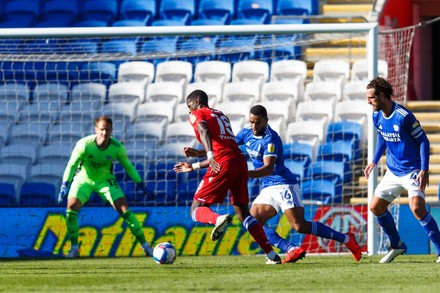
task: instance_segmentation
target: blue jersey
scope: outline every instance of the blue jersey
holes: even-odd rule
[[[269,156],[274,156],[276,159],[273,174],[262,178],[262,188],[269,186],[287,184],[299,184],[292,172],[284,165],[283,150],[283,144],[279,135],[267,125],[266,129],[263,136],[255,136],[253,133],[251,128],[243,128],[236,136],[236,142],[240,145],[245,145],[248,153],[249,154],[255,169],[257,169],[264,166],[264,157]]]
[[[373,112],[373,122],[378,131],[377,148],[374,157],[373,162],[377,164],[380,158],[383,154],[387,147],[386,161],[388,169],[394,174],[398,176],[402,176],[407,174],[414,170],[421,169],[428,170],[429,166],[429,141],[419,122],[415,117],[411,111],[398,104],[394,103],[391,115],[387,117],[384,116],[382,111]]]

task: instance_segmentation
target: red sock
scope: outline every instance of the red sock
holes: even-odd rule
[[[243,226],[248,230],[251,235],[263,250],[266,254],[267,254],[273,250],[273,249],[264,231],[262,226],[254,217],[250,216],[243,221]]]
[[[208,207],[199,207],[195,209],[192,216],[194,221],[207,224],[215,224],[217,219],[219,216],[220,215],[214,212]]]

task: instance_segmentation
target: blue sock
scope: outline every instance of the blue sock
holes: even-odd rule
[[[430,239],[433,243],[437,251],[437,254],[440,255],[440,234],[438,226],[435,220],[431,215],[430,213],[427,213],[423,219],[419,221],[421,225],[424,229]]]
[[[271,245],[280,249],[285,252],[287,252],[293,248],[295,247],[295,245],[281,237],[275,230],[266,226],[263,226],[264,231]]]
[[[330,239],[343,243],[347,242],[346,241],[346,235],[333,229],[330,227],[321,223],[322,222],[311,222],[311,234],[323,238]]]
[[[398,248],[399,243],[400,239],[400,236],[397,230],[394,219],[389,211],[387,210],[386,212],[381,215],[377,216],[377,220],[379,225],[381,226],[385,233],[389,238],[391,247],[394,248]]]

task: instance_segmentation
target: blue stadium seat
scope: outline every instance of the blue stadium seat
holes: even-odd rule
[[[315,15],[319,14],[319,0],[278,0],[277,9],[277,14],[280,15]]]
[[[302,199],[305,200],[319,201],[325,204],[341,203],[343,198],[342,193],[342,184],[338,184],[334,181],[322,179],[311,179],[307,180],[304,180],[301,185]]]
[[[188,26],[191,22],[192,18],[195,14],[195,0],[187,0],[183,1],[179,0],[161,0],[159,14],[160,18],[166,20],[176,20],[181,21]]]
[[[302,160],[295,160],[287,159],[289,160],[285,160],[285,166],[296,176],[298,181],[300,182],[305,179],[308,173],[308,166],[305,160],[301,161]]]
[[[56,193],[57,191],[55,186],[49,183],[41,182],[28,182],[23,184],[19,196],[19,204],[22,206],[51,206],[55,204],[56,200]]]
[[[166,61],[171,60],[175,57],[177,44],[178,39],[173,37],[165,37],[163,38],[156,38],[144,40],[141,45],[140,52],[142,54],[146,54],[154,58],[149,58],[145,60],[152,63],[156,66],[160,63]]]
[[[121,5],[120,16],[120,20],[133,20],[142,21],[146,25],[151,25],[153,20],[156,15],[156,0],[124,0]]]
[[[143,27],[141,26],[146,26],[145,22],[141,20],[135,20],[126,19],[122,20],[118,20],[114,22],[113,22],[112,26],[117,27],[123,27],[138,26]]]
[[[224,40],[220,43],[218,52],[219,56],[219,60],[231,63],[235,63],[241,61],[253,59],[255,53],[254,51],[254,47],[256,44],[259,36],[248,36],[240,38],[236,38],[232,36],[230,36]],[[235,52],[240,52],[238,53],[228,53],[230,48],[235,48]]]
[[[47,62],[44,66],[44,70],[42,69],[37,71],[38,75],[37,77],[38,81],[43,82],[56,82],[68,85],[68,86],[72,85],[78,81],[78,65],[74,62]]]
[[[287,143],[283,145],[283,149],[284,157],[285,160],[294,160],[303,162],[305,167],[307,167],[314,159],[314,150],[312,145],[305,143],[295,142],[291,142],[293,143]]]
[[[308,177],[315,179],[320,179],[331,180],[337,184],[351,182],[352,177],[349,166],[343,162],[327,160],[322,160],[311,163],[308,169]]]
[[[114,39],[103,42],[101,52],[105,54],[113,54],[117,53],[118,57],[126,56],[126,59],[112,61],[113,64],[115,64],[116,68],[121,64],[129,61],[132,57],[137,55],[137,40],[130,38],[125,38],[121,39]]]
[[[50,1],[45,1],[44,6],[41,16],[43,20],[38,22],[35,27],[68,27],[72,26],[75,20],[76,16],[78,12],[78,5],[75,1],[54,0]]]
[[[106,0],[108,1],[90,0],[83,3],[82,9],[78,16],[82,20],[96,20],[106,22],[107,26],[112,24],[114,20],[117,15],[118,4],[116,0],[114,1]]]
[[[156,203],[162,205],[177,205],[177,197],[176,199],[178,184],[178,176],[179,174],[174,171],[173,168],[176,162],[175,160],[160,160],[162,161],[157,161],[151,164],[146,176],[147,184],[147,189],[152,191],[156,197]]]
[[[105,27],[108,25],[107,22],[99,20],[81,20],[76,22],[75,21],[74,27]]]
[[[80,71],[79,74],[80,76],[80,80],[90,82],[95,82],[104,84],[108,88],[110,84],[112,84],[116,79],[116,65],[111,62],[91,62],[83,64],[79,67]]]
[[[11,206],[16,204],[16,195],[15,188],[14,184],[12,184],[4,182],[0,182],[0,206]]]
[[[181,42],[177,46],[177,53],[186,56],[181,58],[178,60],[186,61],[192,63],[194,67],[197,63],[205,61],[213,60],[215,57],[216,48],[214,43],[212,39],[208,37],[201,37],[195,38],[189,38]]]
[[[361,159],[356,157],[355,156],[355,146],[354,141],[344,140],[340,140],[338,141],[334,141],[321,144],[318,149],[318,160],[330,160],[349,163],[353,160]]]
[[[237,13],[237,20],[245,19],[253,21],[254,24],[269,24],[272,16],[273,9],[273,5],[272,0],[239,0],[238,4]],[[230,23],[236,24],[235,20]]]
[[[6,4],[5,11],[5,21],[0,23],[0,28],[25,28],[34,26],[37,21],[39,14],[39,2],[35,1],[25,0],[18,0],[14,1],[11,1]]]
[[[361,145],[363,126],[357,122],[349,121],[341,121],[337,122],[332,122],[328,125],[326,137],[325,142],[332,142],[340,140],[348,141],[353,144],[354,155],[353,159],[358,161],[361,157]]]
[[[200,0],[198,10],[200,19],[211,20],[220,23],[225,24],[229,24],[231,20],[235,15],[234,2],[233,0]]]

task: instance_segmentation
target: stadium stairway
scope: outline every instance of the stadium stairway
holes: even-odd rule
[[[426,201],[429,203],[439,203],[439,197],[438,197],[440,178],[440,101],[408,101],[405,106],[412,111],[420,122],[428,136],[431,144],[430,169],[430,184],[426,189]],[[367,196],[367,181],[364,176],[358,176],[358,186],[355,188],[359,193],[356,198],[351,200],[352,203],[365,200]],[[379,163],[379,181],[382,175],[386,168],[385,157],[383,157]],[[407,201],[406,193],[403,193],[401,202]]]

